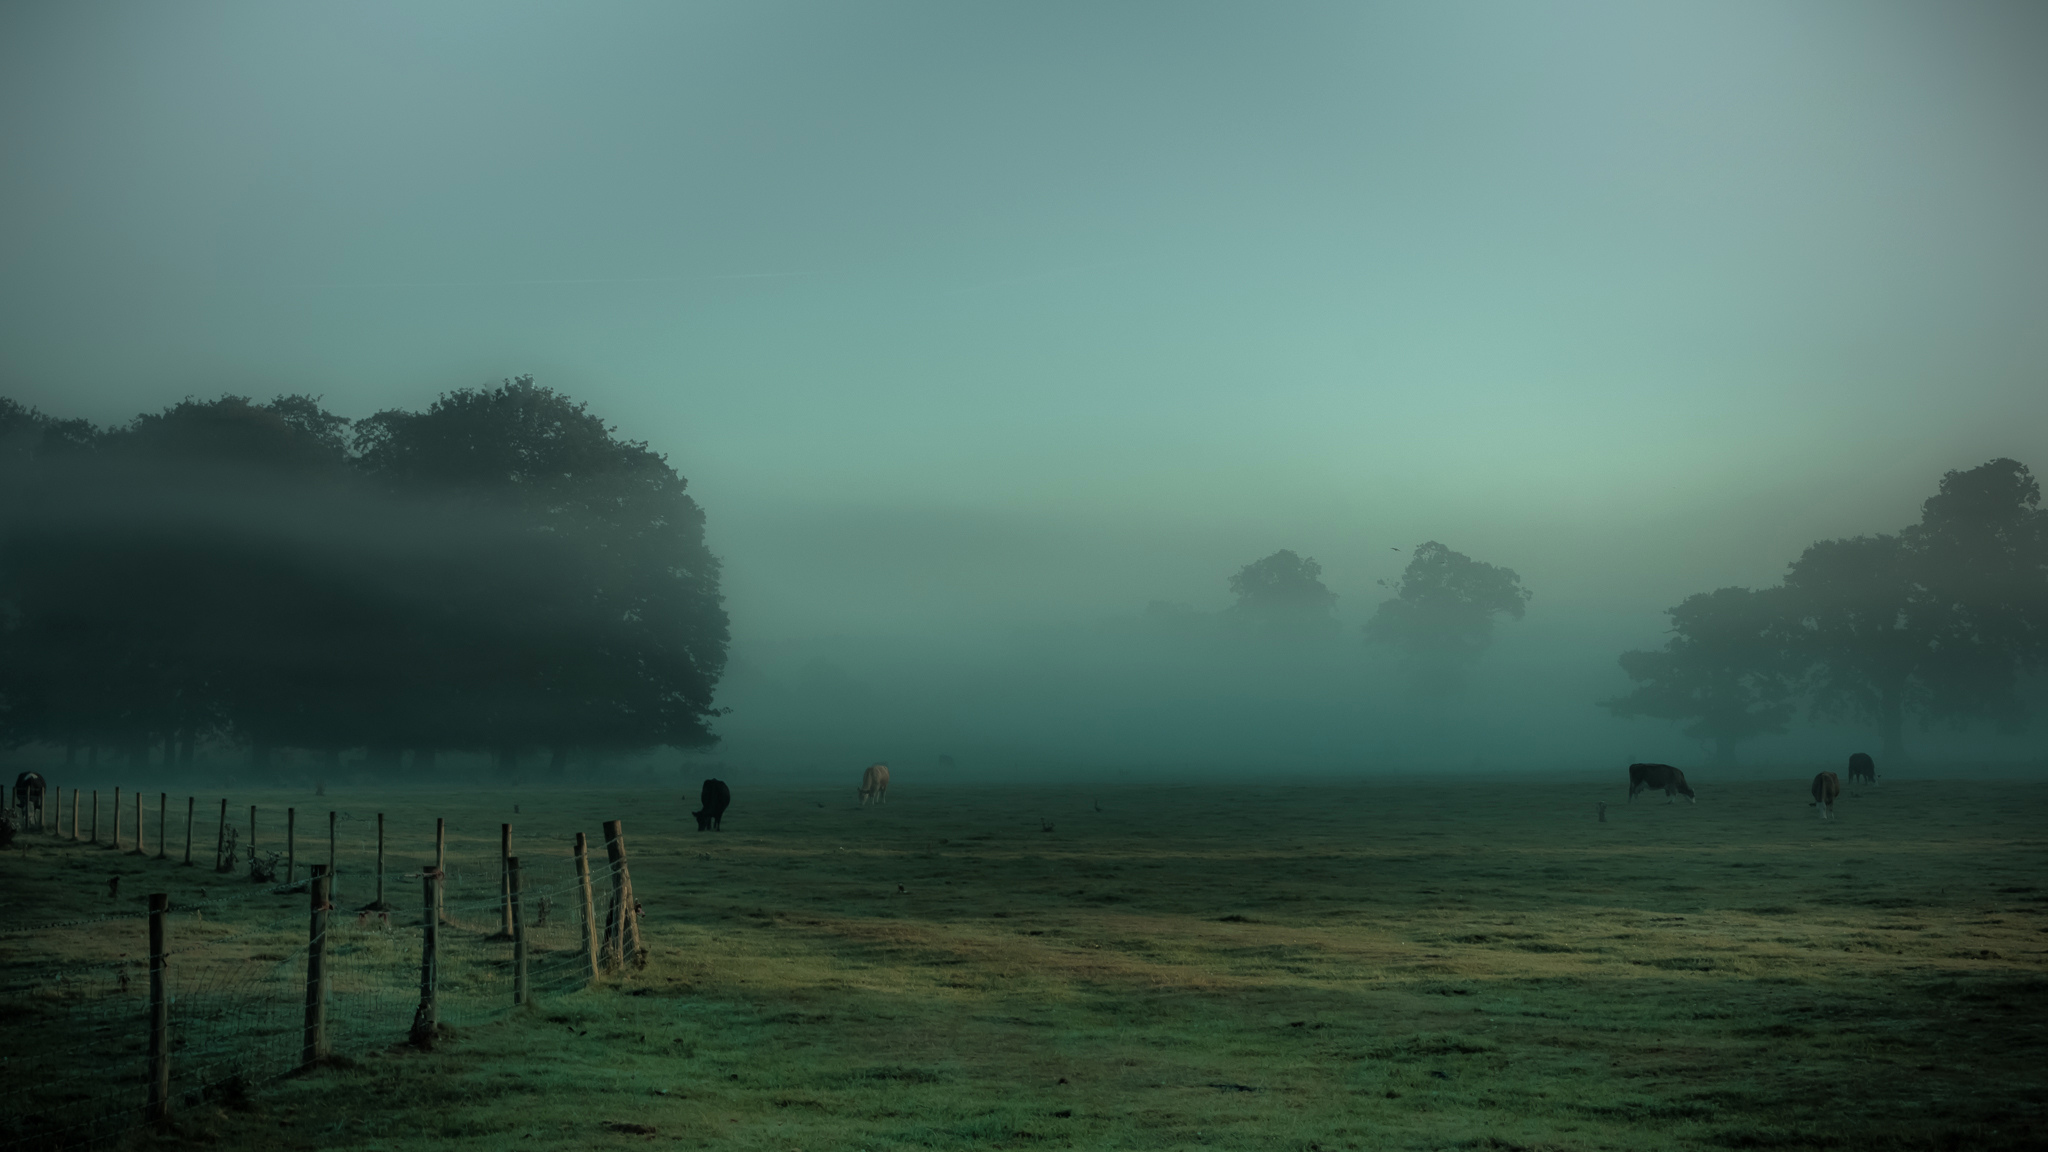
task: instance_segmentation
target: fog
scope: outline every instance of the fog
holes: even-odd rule
[[[1772,586],[1810,543],[1909,526],[1944,474],[2003,457],[2048,470],[2048,14],[2027,4],[836,5],[748,3],[581,6],[13,3],[0,13],[0,395],[106,426],[193,396],[309,394],[354,419],[528,372],[668,458],[705,512],[733,630],[716,748],[684,758],[748,780],[827,778],[885,759],[901,781],[1104,773],[1605,770],[1637,758],[1695,765],[1703,751],[1667,720],[1617,720],[1595,703],[1629,690],[1618,654],[1664,643],[1670,606],[1725,585]],[[1361,629],[1426,540],[1515,572],[1533,596],[1521,620],[1501,618],[1461,692],[1419,695]],[[1331,626],[1310,638],[1233,627],[1230,576],[1281,548],[1315,559],[1335,600]],[[1921,759],[2038,760],[2040,726],[1912,731]],[[1838,761],[1871,734],[1801,716],[1788,733],[1743,744],[1745,766]]]

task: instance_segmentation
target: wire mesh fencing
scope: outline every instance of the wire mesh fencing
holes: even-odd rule
[[[177,904],[152,897],[159,910],[0,930],[0,1028],[23,1027],[15,1042],[0,1043],[0,1151],[92,1148],[185,1108],[238,1101],[252,1089],[314,1063],[406,1042],[431,1043],[440,1025],[469,1026],[491,1021],[538,997],[566,994],[645,962],[618,822],[607,823],[608,858],[589,860],[579,834],[575,853],[499,860],[499,868],[421,868],[380,884],[386,902],[338,908],[325,865],[311,865],[311,879]],[[282,908],[261,898],[300,895]]]

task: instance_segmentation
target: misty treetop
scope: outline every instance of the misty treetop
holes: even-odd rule
[[[1971,470],[1948,472],[1922,507],[1921,520],[1897,533],[1818,541],[1791,563],[1781,587],[1754,592],[1736,587],[1689,598],[1671,612],[1674,634],[1661,651],[1624,653],[1621,665],[1638,687],[1603,704],[1616,714],[1688,721],[1685,733],[1711,743],[1725,762],[1741,742],[1779,730],[1801,700],[1816,717],[1862,722],[1877,729],[1882,756],[1902,758],[1908,719],[1959,726],[1986,720],[2010,732],[2029,719],[2018,688],[2048,660],[2048,512],[2040,508],[2040,485],[2023,464],[1999,458]]]
[[[1273,634],[1301,636],[1325,635],[1335,632],[1334,606],[1337,598],[1321,581],[1321,566],[1315,559],[1302,557],[1291,550],[1281,549],[1258,561],[1247,564],[1229,579],[1229,588],[1236,598],[1229,611],[1235,620]]]
[[[582,406],[523,377],[489,389],[450,392],[422,413],[388,411],[354,423],[307,398],[189,400],[104,432],[0,402],[0,610],[0,741],[117,749],[138,757],[157,744],[184,761],[201,740],[246,744],[260,763],[275,746],[338,752],[357,747],[390,761],[402,751],[489,750],[508,760],[526,749],[615,749],[706,745],[729,638],[716,561],[703,542],[704,517],[679,476],[643,443],[622,440]]]
[[[1397,648],[1412,687],[1427,694],[1444,695],[1462,688],[1472,668],[1491,643],[1496,616],[1521,619],[1532,596],[1512,570],[1473,559],[1432,540],[1416,547],[1392,598],[1382,602],[1372,618],[1362,626],[1367,642]]]

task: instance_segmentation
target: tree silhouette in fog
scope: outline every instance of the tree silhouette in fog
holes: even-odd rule
[[[1645,717],[1686,722],[1684,735],[1712,744],[1716,763],[1733,764],[1738,744],[1762,735],[1782,733],[1798,710],[1798,662],[1790,652],[1784,588],[1755,591],[1739,586],[1693,595],[1668,611],[1672,636],[1660,650],[1625,652],[1619,660],[1636,687],[1627,694],[1601,703],[1618,718]]]
[[[355,434],[362,469],[396,499],[437,501],[446,515],[526,525],[523,535],[508,541],[525,570],[458,582],[486,594],[443,623],[457,632],[425,659],[457,662],[459,675],[434,682],[463,686],[423,712],[461,717],[465,747],[480,741],[508,760],[520,747],[550,747],[558,767],[571,747],[615,749],[709,745],[712,696],[726,660],[728,625],[719,588],[720,565],[703,540],[704,517],[680,476],[642,442],[621,440],[584,406],[522,377],[492,389],[449,392],[422,413],[384,412],[363,421]]]
[[[0,740],[104,747],[190,759],[195,742],[213,737],[247,745],[259,766],[275,746],[325,752],[364,747],[388,762],[400,750],[491,749],[508,759],[522,748],[622,748],[705,744],[727,640],[716,562],[702,542],[703,517],[679,476],[643,444],[621,440],[580,406],[523,378],[494,389],[448,393],[424,413],[384,412],[355,428],[308,397],[186,401],[107,432],[0,405]]]
[[[1903,759],[1907,718],[1961,725],[1985,719],[2011,731],[2028,718],[2017,691],[2021,676],[2040,669],[2048,632],[2048,515],[2040,511],[2040,487],[2023,464],[2000,458],[1970,470],[1945,473],[1936,495],[1923,502],[1921,521],[1903,532],[1816,542],[1792,564],[1785,579],[1799,653],[1807,660],[1815,714],[1868,722],[1878,728],[1882,753],[1889,759]]]
[[[1229,610],[1234,619],[1270,636],[1301,638],[1331,634],[1336,625],[1333,609],[1337,597],[1320,581],[1321,567],[1315,559],[1302,557],[1284,548],[1260,560],[1246,565],[1230,578],[1228,586],[1237,599]]]
[[[1495,617],[1521,618],[1532,594],[1521,586],[1519,576],[1511,570],[1475,560],[1433,541],[1417,546],[1392,598],[1382,602],[1362,628],[1367,642],[1392,646],[1401,652],[1403,667],[1412,687],[1429,695],[1446,695],[1461,690],[1477,661],[1492,641]]]

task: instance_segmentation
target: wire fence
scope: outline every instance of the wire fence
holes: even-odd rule
[[[563,994],[645,962],[619,824],[605,824],[607,853],[591,862],[579,834],[574,853],[501,860],[496,874],[422,866],[381,887],[389,907],[336,908],[323,864],[312,878],[175,903],[152,896],[152,911],[0,929],[0,1028],[15,1035],[0,1046],[0,1151],[95,1148],[186,1107],[237,1102],[255,1087],[324,1060],[405,1042],[430,1043],[440,1026],[470,1026],[499,1017],[537,996]],[[306,896],[279,908],[276,896]]]

